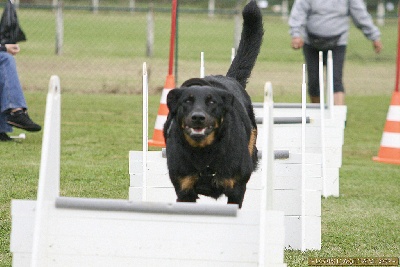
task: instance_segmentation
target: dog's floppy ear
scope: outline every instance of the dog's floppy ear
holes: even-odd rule
[[[181,97],[183,90],[181,89],[174,89],[170,91],[167,96],[167,104],[169,111],[170,114],[175,114],[178,107],[178,102],[180,97]]]
[[[201,78],[192,78],[184,82],[181,86],[182,87],[199,86],[212,86],[209,82]]]
[[[224,90],[219,90],[218,92],[224,103],[224,108],[228,111],[233,108],[235,100],[235,98],[233,94]]]

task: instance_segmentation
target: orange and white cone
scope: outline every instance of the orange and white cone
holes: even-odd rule
[[[147,142],[149,146],[164,147],[166,146],[163,134],[163,128],[167,118],[169,111],[167,105],[167,96],[170,91],[175,88],[175,84],[174,77],[173,75],[168,75],[166,79],[166,80],[162,94],[159,107],[154,129],[153,138]]]
[[[394,92],[392,98],[387,116],[386,122],[380,145],[380,149],[377,157],[373,157],[374,162],[375,161],[392,164],[400,164],[400,92]]]

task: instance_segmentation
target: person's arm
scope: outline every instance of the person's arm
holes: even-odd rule
[[[288,23],[290,28],[290,34],[292,38],[291,43],[291,47],[295,49],[299,49],[300,48],[304,45],[304,41],[302,35],[302,29],[304,29],[306,24],[309,11],[311,7],[310,2],[307,0],[296,0],[291,10],[291,11]]]
[[[349,0],[349,9],[351,17],[353,21],[357,28],[361,30],[365,36],[367,38],[373,42],[373,47],[376,53],[378,53],[382,50],[383,46],[380,40],[380,35],[381,35],[380,31],[377,26],[374,25],[371,15],[368,12],[365,3],[361,0]]]

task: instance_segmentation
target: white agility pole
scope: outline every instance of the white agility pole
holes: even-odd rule
[[[321,127],[321,143],[322,165],[322,194],[325,198],[327,192],[326,185],[326,169],[325,148],[325,112],[324,89],[324,85],[323,64],[323,53],[321,50],[319,53],[319,75],[320,97],[320,105]]]
[[[204,78],[205,76],[205,72],[204,57],[204,52],[201,52],[201,59],[200,74],[200,78]]]
[[[46,241],[42,231],[46,231],[48,227],[47,225],[49,209],[49,203],[54,203],[57,197],[59,197],[60,185],[60,123],[61,111],[60,80],[58,76],[53,75],[50,79],[48,93],[46,103],[46,108],[43,135],[40,170],[36,206],[33,235],[33,239],[31,263],[31,267],[42,267],[41,262],[45,247],[44,245]]]
[[[142,201],[146,201],[147,199],[147,163],[148,141],[148,79],[146,62],[144,62],[143,65],[143,76],[142,80],[143,102],[142,107],[143,105],[143,110],[142,114],[143,120],[143,125],[142,129],[143,133],[143,142],[142,149],[143,147],[142,160],[142,174],[143,172],[142,181]]]
[[[232,47],[231,54],[231,62],[234,60],[236,52],[234,47],[233,49]]]
[[[267,209],[272,210],[272,194],[273,190],[272,183],[273,177],[272,168],[273,150],[272,139],[273,141],[272,132],[272,124],[273,118],[272,114],[273,102],[273,97],[272,86],[271,82],[266,82],[264,89],[263,118],[263,127],[262,150],[264,156],[262,157],[261,162],[262,175],[261,176],[261,186],[260,215],[260,228],[259,253],[259,266],[265,266],[265,257],[266,243],[267,241],[265,237],[266,225],[266,213]]]
[[[327,74],[326,73],[327,81],[327,98],[329,114],[329,118],[331,118],[331,120],[334,116],[334,110],[333,112],[334,106],[334,93],[333,74],[333,63],[332,52],[333,51],[329,50],[327,56],[327,68],[326,66]]]
[[[267,106],[268,112],[265,111],[266,107],[264,106],[264,118],[267,118],[267,122],[263,121],[263,126],[266,127],[267,139],[266,145],[263,149],[263,151],[266,151],[268,157],[266,162],[267,166],[266,177],[266,192],[267,196],[266,201],[266,206],[267,210],[273,210],[273,197],[274,187],[273,183],[274,171],[273,167],[275,154],[274,149],[273,138],[274,140],[273,131],[274,122],[273,111],[273,104],[274,106],[273,97],[273,90],[271,82],[267,82],[266,85]],[[266,140],[264,136],[264,141]]]
[[[301,144],[301,250],[304,251],[306,247],[306,222],[305,218],[306,210],[306,192],[305,165],[306,161],[305,157],[306,151],[306,103],[307,96],[306,90],[306,64],[303,64],[302,75],[302,84],[301,88],[302,100],[302,117],[301,132],[302,130],[301,139],[302,137]]]

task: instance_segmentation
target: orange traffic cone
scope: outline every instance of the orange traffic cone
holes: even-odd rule
[[[395,91],[392,98],[387,116],[386,122],[380,145],[380,149],[377,157],[373,157],[374,161],[382,162],[392,164],[400,164],[400,92]]]
[[[166,146],[163,134],[163,127],[166,121],[169,111],[167,105],[167,96],[170,91],[175,88],[175,84],[174,77],[173,75],[168,75],[165,83],[160,102],[160,104],[155,124],[154,134],[152,139],[148,141],[148,145],[151,146],[164,147]]]

